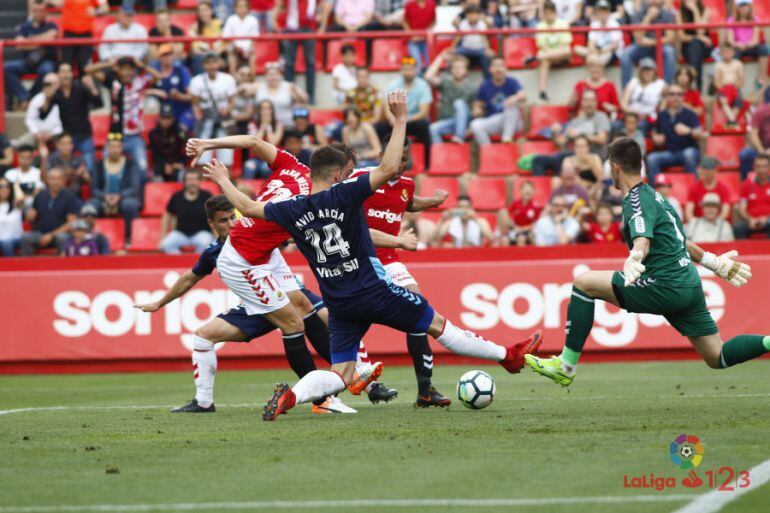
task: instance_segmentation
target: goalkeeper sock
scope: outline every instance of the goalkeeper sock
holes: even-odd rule
[[[593,325],[595,309],[595,300],[573,285],[571,299],[567,310],[566,335],[565,346],[560,356],[563,363],[569,366],[568,370],[572,371],[577,364],[584,345]]]
[[[720,358],[720,368],[727,368],[759,357],[770,351],[770,336],[754,335],[738,335],[725,342],[721,349]]]
[[[193,340],[193,346],[192,359],[196,392],[195,398],[201,407],[206,408],[212,405],[214,400],[214,385],[217,366],[217,358],[213,343],[207,339],[194,335]]]

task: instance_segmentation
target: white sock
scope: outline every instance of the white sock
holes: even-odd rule
[[[478,335],[469,331],[460,329],[455,326],[447,319],[442,333],[436,340],[445,347],[454,353],[466,356],[470,356],[499,362],[505,358],[507,354],[506,348],[489,341]]]
[[[193,345],[194,349],[192,355],[196,393],[195,397],[199,405],[205,408],[210,406],[214,401],[214,385],[217,366],[217,358],[213,343],[203,338],[196,335],[193,339]]]
[[[365,347],[363,341],[360,341],[355,366],[355,370],[359,375],[370,368],[372,365]]]
[[[346,386],[341,377],[335,372],[320,370],[315,370],[308,373],[297,382],[292,389],[296,397],[296,404],[306,403],[332,395],[344,390]]]

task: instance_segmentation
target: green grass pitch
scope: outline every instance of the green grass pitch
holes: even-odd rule
[[[764,360],[717,372],[698,362],[581,365],[575,383],[565,390],[526,370],[515,377],[496,367],[482,367],[498,381],[494,404],[482,411],[469,411],[456,401],[448,410],[414,410],[415,383],[411,368],[385,368],[382,381],[401,390],[395,402],[375,406],[345,393],[341,398],[361,412],[357,415],[311,416],[309,406],[301,406],[272,423],[263,422],[256,414],[278,380],[291,380],[290,371],[220,372],[217,377],[217,414],[171,415],[167,410],[192,398],[192,376],[188,373],[0,377],[0,513],[79,511],[400,511],[671,512],[689,503],[686,494],[706,493],[706,487],[693,490],[681,486],[663,491],[624,488],[624,475],[685,477],[688,472],[675,466],[669,458],[669,443],[681,433],[694,434],[702,440],[706,453],[697,471],[705,480],[707,471],[730,465],[737,470],[748,469],[770,458],[770,362]],[[754,489],[726,505],[722,512],[768,512],[770,484]],[[439,389],[454,396],[455,380],[470,367],[437,366],[433,380]]]

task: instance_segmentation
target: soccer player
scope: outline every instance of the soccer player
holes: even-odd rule
[[[620,138],[609,146],[609,159],[614,186],[624,194],[622,232],[630,252],[621,271],[590,271],[576,277],[567,311],[565,347],[559,356],[540,358],[527,353],[525,360],[534,371],[566,387],[573,381],[579,357],[593,324],[596,299],[609,302],[630,312],[662,315],[681,334],[687,337],[709,367],[717,369],[729,367],[761,356],[770,350],[770,336],[754,335],[739,335],[723,343],[718,329],[707,308],[701,281],[693,261],[699,263],[736,287],[744,286],[751,277],[750,266],[732,259],[738,254],[733,250],[719,256],[705,251],[685,238],[681,221],[668,201],[642,180],[642,155],[640,145],[630,138]]]
[[[398,174],[403,149],[407,118],[406,93],[400,89],[388,94],[388,104],[394,119],[392,136],[379,167],[340,183],[348,159],[342,152],[330,147],[319,148],[311,157],[312,194],[296,196],[288,200],[268,203],[252,200],[242,193],[230,182],[227,167],[215,160],[203,167],[207,175],[222,187],[223,192],[245,216],[276,222],[290,232],[317,278],[329,313],[329,326],[332,361],[331,371],[316,370],[306,375],[292,388],[286,383],[278,384],[263,412],[263,420],[272,420],[297,404],[309,402],[344,390],[354,377],[356,356],[360,340],[372,323],[382,324],[407,333],[428,333],[453,352],[498,362],[510,373],[519,372],[524,364],[524,354],[538,347],[542,338],[539,332],[523,342],[506,347],[495,344],[471,332],[459,329],[435,311],[422,296],[391,283],[376,255],[362,207],[364,201]],[[369,382],[377,373],[373,372],[358,379]]]

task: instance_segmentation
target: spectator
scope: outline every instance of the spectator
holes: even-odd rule
[[[222,21],[216,18],[212,4],[209,0],[202,0],[197,4],[196,11],[196,22],[189,28],[188,35],[195,37],[218,38],[221,36],[222,28]],[[193,75],[199,75],[203,73],[205,65],[204,61],[206,57],[212,54],[221,54],[224,49],[224,42],[220,40],[212,42],[197,40],[190,45],[190,67]]]
[[[770,157],[770,102],[765,101],[754,111],[748,131],[748,136],[749,146],[740,151],[740,172],[741,180],[745,180],[749,173],[753,168],[755,158],[759,155],[764,155]]]
[[[255,136],[275,146],[279,145],[284,135],[284,125],[277,119],[275,109],[272,103],[268,100],[262,100],[257,105],[255,122],[256,128]],[[243,177],[247,179],[262,178],[266,178],[271,175],[272,170],[266,162],[256,158],[245,161],[243,168]]]
[[[21,24],[16,31],[15,41],[26,43],[19,46],[21,59],[6,61],[3,67],[6,92],[6,108],[14,108],[11,102],[14,98],[21,110],[25,109],[30,97],[41,90],[44,76],[54,71],[56,59],[55,48],[50,46],[38,46],[36,42],[55,39],[58,35],[58,29],[56,25],[47,19],[47,7],[44,0],[35,0],[32,4],[30,12],[30,19]],[[37,78],[31,90],[27,90],[22,83],[21,76],[30,73],[37,74]]]
[[[657,192],[670,203],[680,219],[684,219],[682,207],[679,201],[676,197],[671,195],[672,185],[670,178],[665,174],[658,174],[652,182]]]
[[[758,82],[767,83],[768,75],[768,48],[763,39],[763,31],[761,27],[753,27],[733,27],[725,30],[726,41],[736,50],[736,56],[739,60],[745,57],[758,58],[759,69],[758,74]],[[758,21],[753,12],[752,0],[735,0],[733,15],[727,18],[727,23],[754,22]]]
[[[266,67],[265,80],[255,85],[241,86],[250,91],[254,91],[256,100],[258,103],[264,100],[269,100],[274,106],[278,120],[285,125],[290,125],[292,121],[292,111],[297,105],[312,102],[307,94],[291,81],[285,80],[279,63],[269,63]]]
[[[201,178],[200,172],[196,170],[187,170],[184,175],[184,189],[173,194],[168,203],[163,217],[160,249],[167,254],[179,254],[184,246],[195,246],[195,253],[200,253],[214,240],[214,236],[206,220],[205,203],[213,194],[200,188]]]
[[[73,223],[67,241],[61,250],[61,256],[68,257],[93,256],[100,254],[98,245],[94,237],[90,232],[91,228],[88,222],[82,219],[76,219]]]
[[[46,117],[41,117],[41,109],[45,103],[50,102],[55,93],[58,86],[58,76],[54,73],[47,73],[43,78],[43,90],[35,95],[29,103],[25,116],[25,124],[28,131],[27,136],[22,138],[22,143],[35,144],[41,157],[46,158],[48,154],[48,144],[63,130],[58,107],[54,106],[48,113]]]
[[[571,215],[575,216],[582,210],[590,205],[590,198],[587,190],[579,181],[577,171],[574,167],[567,166],[562,168],[560,175],[560,182],[558,186],[553,189],[550,197],[551,201],[558,197],[563,199]]]
[[[336,31],[355,32],[359,32],[367,29],[373,19],[375,6],[374,5],[374,0],[337,0],[334,4],[334,17],[336,24],[330,29]]]
[[[730,214],[730,208],[731,192],[729,187],[722,182],[717,180],[717,170],[719,163],[716,158],[707,156],[702,159],[698,168],[699,180],[692,185],[688,193],[688,198],[685,207],[685,219],[690,220],[696,217],[701,217],[703,213],[701,206],[704,197],[708,194],[716,194],[719,198],[721,206],[721,210],[718,214],[721,219],[727,219]]]
[[[434,0],[408,0],[405,5],[403,22],[404,30],[431,30],[435,24],[436,20],[436,4]],[[424,36],[412,36],[408,44],[408,50],[415,62],[420,74],[428,64],[429,60],[427,41]]]
[[[520,110],[520,105],[526,101],[526,94],[516,78],[506,76],[506,70],[504,60],[500,57],[496,57],[491,60],[489,69],[491,77],[482,83],[476,95],[476,111],[480,106],[486,114],[471,121],[470,128],[476,142],[480,146],[490,144],[490,136],[500,134],[503,142],[513,142],[515,132],[523,127]]]
[[[631,80],[634,64],[645,58],[655,59],[657,43],[655,31],[649,31],[634,31],[633,36],[633,43],[624,50],[621,56],[622,85],[625,88]],[[675,23],[675,14],[664,5],[664,0],[647,0],[638,11],[631,18],[631,25],[644,25],[671,24]],[[673,30],[666,30],[662,33],[664,78],[666,83],[672,83],[676,64],[676,52],[674,46],[676,35]]]
[[[372,125],[366,122],[362,122],[360,114],[352,108],[347,108],[345,111],[345,124],[342,131],[342,141],[353,149],[359,159],[358,163],[360,167],[372,167],[378,165],[378,158],[382,149],[381,145],[376,132]]]
[[[5,178],[11,183],[14,188],[14,196],[18,205],[27,207],[31,206],[34,197],[45,187],[41,178],[41,170],[33,165],[35,153],[34,147],[28,145],[24,145],[19,147],[17,151],[18,167],[6,171]]]
[[[546,212],[538,219],[533,228],[534,240],[536,246],[551,246],[569,244],[573,243],[579,233],[580,227],[578,221],[569,214],[568,204],[564,197],[556,195],[552,195]]]
[[[267,33],[272,32],[274,27],[271,26],[270,16],[275,4],[275,0],[250,0],[251,13],[257,18],[260,27],[263,33]]]
[[[681,44],[681,52],[687,63],[692,66],[696,73],[694,86],[696,86],[698,91],[702,88],[703,63],[711,52],[712,42],[706,29],[678,29],[678,38]],[[710,22],[710,10],[703,5],[703,0],[684,0],[676,14],[676,24],[706,24]]]
[[[746,239],[753,233],[764,233],[770,237],[770,181],[768,177],[770,170],[770,157],[764,154],[758,154],[754,161],[754,177],[745,179],[741,185],[740,200],[738,207],[738,212],[740,219],[735,221],[733,227],[736,239]]]
[[[581,0],[552,0],[555,9],[555,13],[558,18],[566,21],[569,26],[578,26],[587,24],[583,18],[582,19],[584,2]]]
[[[356,55],[355,49],[351,44],[342,45],[341,52],[341,62],[335,65],[332,71],[333,88],[335,92],[335,97],[338,104],[343,104],[346,98],[347,92],[357,87],[355,59]]]
[[[593,221],[584,223],[583,228],[585,239],[589,243],[601,243],[622,242],[623,240],[619,222],[613,221],[613,216],[612,207],[607,204],[599,204],[596,208]]]
[[[473,65],[479,65],[484,75],[484,79],[489,79],[489,65],[490,59],[496,54],[490,45],[489,39],[486,35],[480,34],[469,34],[455,37],[453,43],[455,54],[463,56]],[[465,17],[459,23],[457,29],[460,31],[483,31],[489,28],[482,16],[481,8],[476,5],[470,5],[465,8]]]
[[[118,12],[116,16],[116,22],[107,26],[102,35],[102,39],[107,40],[146,40],[148,36],[147,30],[141,25],[133,21],[134,13],[133,9],[128,7],[122,7]],[[99,47],[99,57],[102,62],[116,61],[124,57],[130,57],[140,62],[144,60],[147,55],[148,49],[148,45],[145,41],[144,43],[101,43]]]
[[[96,229],[96,221],[98,214],[97,209],[90,203],[84,203],[80,210],[80,219],[85,220],[89,226],[89,232],[96,241],[100,256],[101,255],[109,255],[111,251],[110,243],[106,236]]]
[[[277,0],[270,24],[274,27],[280,27],[284,33],[291,34],[303,33],[324,32],[326,28],[326,19],[323,2],[317,7],[315,0]],[[302,45],[306,66],[306,79],[307,101],[311,104],[315,103],[315,68],[316,50],[314,38],[299,40],[287,40],[283,42],[283,55],[285,62],[285,77],[288,82],[295,83],[295,67],[298,45]]]
[[[149,37],[179,37],[185,35],[184,29],[172,24],[169,12],[164,9],[155,11],[155,26],[149,30]],[[170,45],[172,57],[174,61],[181,61],[185,59],[185,47],[184,43],[163,43],[161,44],[150,44],[149,49],[149,57],[151,61],[160,58],[159,50],[166,45]]]
[[[14,157],[13,148],[8,137],[4,134],[0,134],[0,177],[2,177],[6,172],[12,166],[14,161]]]
[[[684,228],[687,239],[697,243],[732,242],[734,239],[733,229],[729,223],[725,218],[720,216],[720,212],[725,205],[721,202],[719,194],[714,192],[710,192],[704,195],[699,205],[703,214],[695,218],[691,218]]]
[[[95,167],[93,134],[89,115],[91,108],[99,108],[104,105],[99,91],[95,84],[92,76],[84,75],[81,80],[74,80],[72,65],[63,61],[58,68],[58,88],[53,96],[45,101],[40,110],[40,116],[45,118],[54,107],[58,108],[63,131],[72,135],[75,147],[86,162],[87,169],[92,173]]]
[[[744,84],[744,70],[743,63],[739,60],[735,58],[735,51],[729,42],[725,42],[720,46],[721,54],[721,58],[715,65],[714,86],[717,93],[717,101],[724,114],[727,119],[727,128],[736,129],[738,117],[743,109],[744,105],[741,90]]]
[[[676,73],[676,83],[682,87],[684,91],[684,106],[694,111],[701,121],[705,118],[705,107],[700,93],[699,86],[696,87],[696,78],[698,75],[695,68],[692,65],[686,64],[680,67]]]
[[[109,216],[122,215],[124,220],[125,247],[129,248],[131,244],[132,222],[138,216],[141,209],[141,199],[142,171],[135,162],[123,154],[124,147],[121,133],[109,133],[104,158],[97,163],[92,188],[92,197],[89,203],[94,206],[101,216]]]
[[[441,143],[443,135],[450,133],[452,142],[460,143],[464,142],[467,132],[470,119],[470,105],[472,104],[475,90],[468,76],[468,60],[461,55],[452,55],[450,49],[445,49],[431,64],[425,75],[425,79],[438,90],[440,101],[437,113],[437,120],[430,125],[431,140],[433,144]],[[450,72],[439,76],[439,71],[442,65],[449,60]]]
[[[54,245],[59,253],[68,239],[68,231],[70,223],[75,220],[78,211],[80,207],[80,200],[68,190],[64,188],[64,176],[60,170],[53,168],[48,171],[47,176],[48,188],[42,190],[35,195],[32,206],[26,213],[26,220],[32,225],[32,230],[23,234],[20,243],[20,251],[22,256],[31,256],[37,248],[47,248]]]
[[[11,183],[7,178],[0,176],[0,255],[7,257],[13,256],[19,245],[23,232],[21,209],[16,204],[14,196],[14,189]]]
[[[254,117],[256,110],[255,94],[240,86],[244,84],[251,84],[255,81],[251,66],[243,65],[237,71],[235,77],[236,81],[237,93],[234,98],[233,104],[233,108],[230,113],[230,118],[233,124],[230,129],[230,133],[241,134],[245,134],[249,133],[249,127]],[[242,148],[241,153],[242,157],[241,161],[244,162],[248,161],[249,150]]]
[[[293,128],[289,128],[284,133],[284,137],[281,146],[288,152],[295,156],[299,162],[309,167],[310,163],[311,150],[303,146],[303,138],[297,130]]]
[[[417,63],[414,58],[406,57],[402,60],[400,77],[390,82],[388,92],[398,89],[404,89],[407,93],[407,120],[406,133],[415,137],[416,140],[424,145],[424,152],[426,167],[430,168],[430,149],[431,143],[429,127],[430,115],[430,108],[433,102],[432,93],[428,84],[424,79],[417,76]],[[384,139],[385,135],[384,125],[380,125],[380,140]],[[389,122],[392,122],[390,111],[385,112]]]
[[[540,99],[545,102],[550,101],[546,90],[551,66],[567,64],[571,58],[572,52],[571,48],[572,36],[568,30],[563,32],[538,32],[536,36],[537,56],[525,60],[527,64],[535,60],[539,61],[538,77],[539,93]],[[543,17],[537,25],[537,30],[545,30],[569,28],[569,22],[561,18],[557,18],[556,7],[551,1],[547,0],[543,7]],[[573,4],[580,3],[573,0]]]
[[[348,91],[346,97],[345,105],[355,108],[361,115],[363,121],[371,123],[377,123],[382,119],[383,115],[382,105],[378,89],[371,83],[369,70],[360,66],[357,71],[356,76],[357,86],[353,89]]]
[[[683,106],[683,89],[677,84],[672,84],[667,91],[668,107],[659,113],[652,139],[656,149],[647,155],[648,178],[651,182],[664,168],[674,166],[683,166],[686,173],[695,174],[699,156],[699,142],[706,135],[702,129],[697,115],[691,110]]]
[[[487,220],[478,216],[468,196],[462,195],[458,197],[457,208],[443,212],[437,232],[436,239],[437,244],[447,237],[452,240],[448,247],[460,248],[473,247],[480,247],[492,241],[494,236]]]
[[[375,0],[375,8],[372,20],[368,28],[373,31],[386,30],[403,30],[404,8],[404,0]]]
[[[508,15],[508,25],[512,28],[535,28],[538,22],[539,0],[509,0],[507,13]]]
[[[56,168],[62,171],[64,177],[65,187],[78,197],[82,197],[82,187],[91,183],[91,176],[86,165],[85,159],[74,154],[75,147],[72,136],[65,132],[58,135],[56,139],[56,149],[53,153],[49,155],[44,165],[44,169],[51,169]]]
[[[260,35],[260,29],[258,19],[249,13],[250,6],[248,0],[236,0],[235,5],[235,12],[227,18],[222,29],[222,36],[227,37],[242,36],[252,37]],[[252,66],[254,56],[252,39],[242,39],[228,42],[226,44],[228,48],[228,65],[231,74],[235,74],[238,67],[244,64]]]
[[[196,122],[196,136],[204,139],[218,137],[227,135],[223,122],[229,119],[234,103],[234,98],[237,92],[235,80],[231,75],[219,71],[220,57],[214,53],[208,53],[203,60],[204,73],[194,76],[190,83],[189,92],[192,98],[193,111]],[[217,159],[229,166],[233,161],[233,149],[216,150]],[[204,163],[208,162],[212,156],[210,151],[201,158],[199,162]]]
[[[581,81],[575,84],[571,97],[568,104],[575,112],[579,109],[583,94],[587,91],[592,91],[596,94],[597,100],[597,108],[608,116],[615,118],[620,110],[620,104],[617,90],[613,81],[609,80],[605,77],[605,71],[604,66],[598,63],[590,63],[586,66],[588,73],[588,78]]]
[[[632,112],[639,116],[640,124],[643,131],[647,132],[656,119],[658,111],[662,102],[663,93],[666,87],[666,82],[661,79],[657,78],[657,67],[653,58],[644,58],[639,63],[639,75],[626,84],[620,102],[621,107],[625,113]]]
[[[498,216],[501,232],[506,233],[509,241],[520,247],[532,244],[534,240],[532,231],[535,223],[538,219],[543,209],[543,207],[535,201],[534,196],[535,186],[531,180],[525,180],[520,187],[518,196],[509,206],[507,210],[502,210],[500,215]]]
[[[163,44],[158,47],[157,55],[159,59],[155,67],[158,71],[159,76],[154,87],[158,90],[156,94],[163,102],[171,107],[174,116],[181,126],[187,131],[193,130],[195,123],[195,119],[192,110],[192,98],[188,91],[191,79],[190,73],[181,61],[175,60],[173,46],[169,44]]]
[[[611,17],[612,11],[611,6],[607,0],[599,0],[596,4],[594,10],[594,18],[590,25],[592,29],[599,29],[618,28],[618,30],[607,31],[603,30],[593,30],[588,33],[587,46],[575,46],[574,53],[585,58],[588,65],[597,64],[602,67],[607,66],[620,57],[624,47],[624,37],[617,20]]]
[[[575,138],[573,142],[573,154],[565,158],[562,162],[562,170],[568,167],[574,170],[577,174],[584,187],[588,188],[599,183],[603,178],[603,166],[601,157],[595,153],[592,153],[588,137],[582,135]]]
[[[185,147],[188,135],[184,129],[180,127],[174,116],[173,110],[170,105],[163,105],[157,125],[149,133],[150,150],[153,157],[153,173],[156,178],[167,182],[174,182],[179,181],[186,160]]]
[[[88,39],[94,37],[94,24],[95,16],[108,12],[109,6],[107,0],[61,0],[61,14],[60,21],[64,39]],[[93,52],[93,45],[74,45],[62,47],[62,57],[61,63],[65,63],[69,66],[77,65],[77,70],[82,77],[85,73],[85,69],[90,63]]]
[[[300,135],[302,142],[302,148],[310,150],[313,150],[321,146],[325,146],[328,142],[327,138],[322,127],[317,124],[311,123],[309,118],[310,114],[309,110],[304,107],[298,107],[293,110],[293,129]]]

